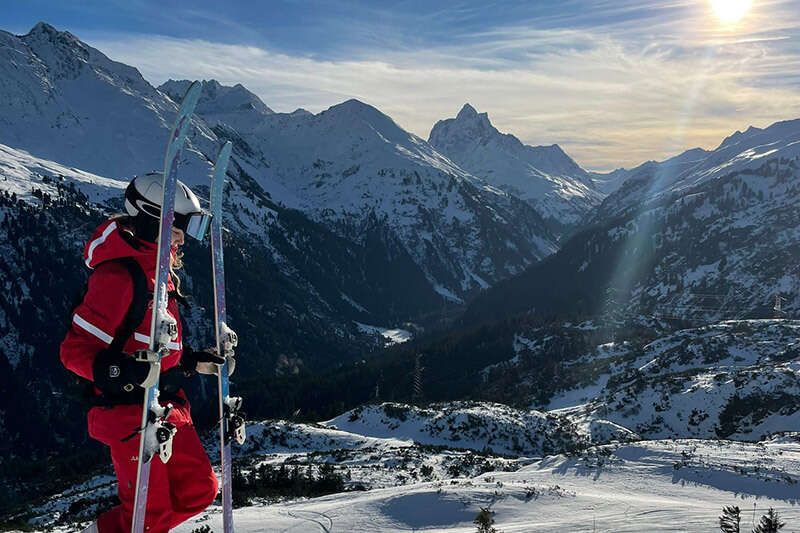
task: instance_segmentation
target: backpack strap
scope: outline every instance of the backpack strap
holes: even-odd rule
[[[126,342],[134,333],[136,328],[144,319],[148,303],[152,296],[148,289],[146,276],[142,268],[134,259],[128,257],[106,261],[122,264],[129,272],[133,285],[133,297],[130,305],[122,322],[116,331],[109,348],[121,353]],[[125,403],[140,403],[143,396],[127,395],[127,398],[122,395],[118,398],[107,398],[103,396],[97,396],[93,382],[76,377],[78,383],[82,384],[82,397],[84,402],[90,406],[112,406]]]
[[[147,280],[144,272],[140,265],[133,258],[127,257],[114,260],[126,267],[131,277],[133,284],[133,299],[122,322],[116,331],[110,347],[113,351],[121,352],[126,342],[134,333],[136,328],[144,319],[150,295],[147,285]]]

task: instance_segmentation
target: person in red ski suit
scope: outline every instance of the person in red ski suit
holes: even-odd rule
[[[151,365],[134,360],[131,354],[148,348],[157,253],[158,215],[160,211],[160,174],[134,178],[126,193],[126,208],[128,215],[107,220],[98,227],[84,248],[85,265],[92,270],[83,301],[75,308],[70,328],[61,345],[60,357],[67,369],[93,383],[96,401],[88,413],[88,430],[91,437],[109,446],[118,486],[120,504],[100,516],[96,526],[100,533],[130,532],[135,497],[139,441],[139,434],[129,438],[141,425],[144,390],[140,385],[147,376]],[[168,344],[169,352],[161,360],[161,404],[174,404],[167,420],[176,426],[171,459],[164,465],[157,455],[152,459],[145,524],[145,530],[151,533],[164,533],[206,508],[216,497],[218,484],[207,455],[193,426],[189,403],[180,385],[184,379],[196,374],[198,367],[210,367],[225,361],[212,350],[194,352],[184,345],[176,295],[176,281],[171,274],[168,284],[169,292],[168,311],[178,322],[178,336]],[[118,351],[111,349],[113,341],[131,306],[135,284],[125,258],[132,259],[141,269],[147,282],[148,302],[144,317]],[[197,199],[186,186],[178,182],[178,194],[186,195],[181,203],[176,195],[176,222],[172,232],[172,267],[181,261],[179,248],[184,242],[185,221],[196,213],[180,213],[180,209],[201,213]],[[170,390],[164,391],[164,383],[173,383]]]

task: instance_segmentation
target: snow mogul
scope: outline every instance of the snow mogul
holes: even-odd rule
[[[135,498],[140,428],[144,398],[144,383],[152,363],[138,361],[131,355],[148,348],[149,343],[162,192],[162,174],[149,174],[132,179],[125,192],[125,214],[112,217],[101,224],[84,247],[85,265],[92,270],[83,299],[75,309],[69,330],[61,345],[60,358],[66,368],[92,383],[91,407],[88,413],[88,435],[109,447],[117,479],[120,504],[99,516],[96,523],[87,530],[103,533],[130,532]],[[181,247],[187,234],[201,241],[208,226],[208,215],[202,210],[195,194],[178,180],[175,201],[175,221],[172,229],[168,311],[178,322],[178,335],[161,361],[159,402],[174,405],[167,420],[176,426],[171,460],[165,464],[156,458],[152,460],[144,530],[150,533],[164,533],[205,509],[216,498],[218,483],[192,422],[189,403],[183,389],[187,381],[198,373],[212,374],[226,360],[212,349],[195,352],[183,343],[178,303],[183,300],[176,271],[182,267]]]

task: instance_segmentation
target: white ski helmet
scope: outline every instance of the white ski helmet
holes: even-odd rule
[[[157,241],[161,212],[161,205],[163,194],[163,175],[159,173],[150,173],[134,177],[126,189],[124,206],[126,211],[132,218],[139,237],[152,242]],[[176,186],[174,210],[175,214],[173,226],[183,231],[187,235],[199,240],[203,239],[209,226],[210,214],[203,210],[196,195],[185,184],[178,180]]]

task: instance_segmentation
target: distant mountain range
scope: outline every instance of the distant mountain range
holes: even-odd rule
[[[540,313],[578,310],[589,315],[615,309],[707,322],[720,319],[771,316],[775,299],[780,298],[782,310],[793,316],[800,308],[800,282],[797,275],[800,217],[795,207],[800,199],[800,119],[732,135],[713,151],[694,149],[661,163],[649,162],[631,171],[627,181],[588,216],[585,228],[562,245],[558,253],[537,264],[519,276],[500,283],[475,298],[464,316],[468,324],[534,310]]]

